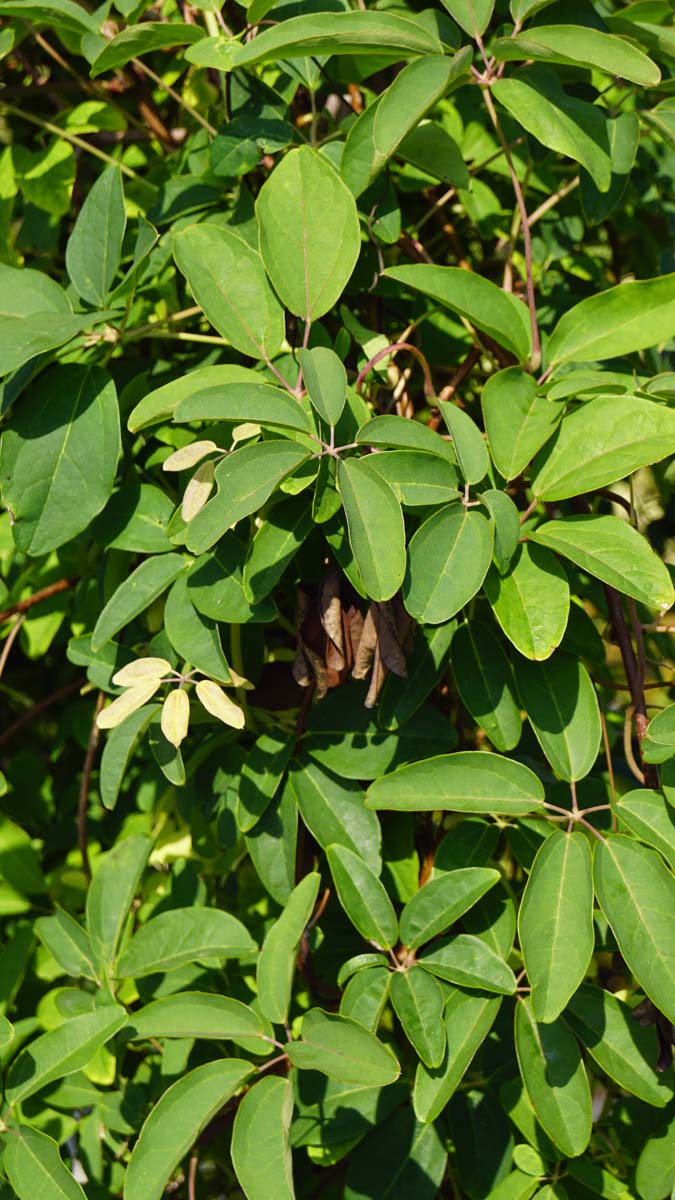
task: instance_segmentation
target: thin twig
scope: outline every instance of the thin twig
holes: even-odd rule
[[[5,667],[13,644],[20,631],[22,625],[26,618],[24,613],[20,613],[17,617],[6,638],[0,656],[0,677],[1,679]]]
[[[530,228],[563,199],[579,186],[580,182],[580,176],[576,176],[564,186],[550,196],[529,215],[529,222]]]
[[[601,723],[603,741],[610,785],[610,802],[613,807],[616,797],[615,779],[607,726],[606,719],[600,703],[598,703]],[[612,808],[612,825],[613,831],[616,831],[616,817]]]
[[[55,595],[74,587],[79,581],[79,575],[62,579],[34,593],[25,599],[17,602],[8,609],[0,612],[0,623],[17,614],[23,614],[31,608]]]
[[[99,691],[95,705],[92,724],[82,774],[79,791],[77,820],[78,846],[80,850],[83,870],[88,885],[91,881],[91,871],[88,853],[87,832],[87,810],[91,775],[98,745],[100,733],[97,723],[97,719],[104,705],[106,697],[104,691]]]
[[[183,109],[213,137],[217,135],[217,129],[208,121],[172,87],[168,84],[145,63],[140,59],[135,58],[131,60],[135,68],[141,71],[151,79],[155,84],[161,88]]]
[[[4,100],[0,98],[0,107],[10,114],[20,119],[25,120],[51,133],[58,138],[66,141],[91,154],[108,165],[117,167],[126,176],[155,194],[155,187],[140,176],[123,162],[114,158],[82,138],[49,121],[9,104]]]
[[[196,1182],[196,1174],[198,1162],[198,1156],[196,1152],[193,1152],[190,1158],[189,1163],[188,1179],[187,1183],[188,1187],[188,1200],[195,1200],[196,1194],[195,1188]]]
[[[424,393],[427,398],[433,397],[435,393],[433,381],[428,363],[425,357],[419,349],[410,343],[404,342],[398,342],[390,345],[381,350],[370,359],[360,371],[355,384],[357,393],[360,392],[361,385],[371,370],[380,360],[401,350],[405,350],[411,353],[420,362],[424,375]]]
[[[0,734],[0,747],[7,742],[26,725],[48,708],[66,698],[83,685],[84,679],[80,677],[52,693],[43,700],[35,704],[26,712]]]

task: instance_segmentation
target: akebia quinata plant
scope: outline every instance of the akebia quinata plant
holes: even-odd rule
[[[675,736],[673,606],[675,447],[675,9],[667,0],[450,0],[426,10],[411,3],[275,2],[0,0],[0,497],[0,916],[0,1032],[2,1073],[0,1200],[435,1200],[669,1200],[675,1185]]]

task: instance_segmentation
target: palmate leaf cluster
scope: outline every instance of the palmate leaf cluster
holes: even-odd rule
[[[175,3],[0,0],[0,610],[0,911],[1,1199],[385,1200],[665,1200],[675,1194],[675,712],[672,683],[675,229],[675,6],[666,0],[444,0],[444,5],[334,0]]]

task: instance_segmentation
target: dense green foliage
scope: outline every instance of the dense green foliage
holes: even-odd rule
[[[2,1069],[0,1200],[235,1200],[592,1200],[663,1200],[675,1194],[675,707],[671,698],[675,456],[675,3],[664,0],[450,0],[422,11],[423,0],[260,0],[106,1],[94,11],[75,0],[0,0],[0,639],[0,1050]]]

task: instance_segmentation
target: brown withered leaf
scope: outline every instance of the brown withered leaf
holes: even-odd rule
[[[408,676],[404,649],[408,644],[412,630],[412,623],[399,598],[389,601],[372,603],[366,616],[360,640],[355,650],[352,676],[357,679],[366,679],[370,671],[370,683],[365,702],[367,709],[375,706],[386,677],[390,671],[402,677]]]

